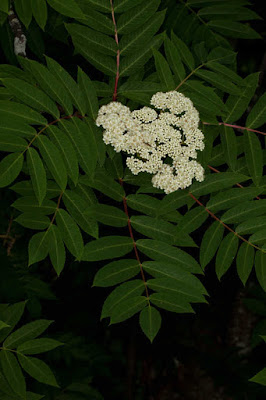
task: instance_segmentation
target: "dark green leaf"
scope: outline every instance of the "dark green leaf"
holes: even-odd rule
[[[266,290],[266,272],[265,268],[266,262],[266,253],[263,252],[259,250],[256,251],[255,260],[255,269],[257,278],[259,283],[263,289],[265,292]]]
[[[66,257],[64,244],[59,230],[57,226],[53,225],[52,225],[49,230],[49,255],[53,266],[58,276],[59,276],[64,267]]]
[[[83,239],[80,230],[75,222],[71,216],[63,209],[59,209],[56,215],[56,222],[60,231],[62,238],[68,249],[79,261],[83,251]]]
[[[0,151],[15,152],[24,151],[27,147],[28,143],[24,139],[14,135],[12,136],[8,133],[2,133],[2,131],[1,130],[0,139]]]
[[[263,188],[255,188],[251,187],[247,188],[235,188],[226,190],[219,193],[211,197],[209,201],[206,206],[208,209],[214,212],[227,209],[234,206],[238,203],[242,203],[244,201],[253,199],[260,194],[263,190]]]
[[[219,247],[216,258],[216,273],[219,280],[221,279],[221,278],[229,268],[233,261],[236,255],[238,247],[238,238],[234,233],[230,232],[222,241]]]
[[[259,139],[254,132],[244,131],[244,146],[247,165],[250,174],[255,185],[258,187],[262,178],[263,170],[263,158],[261,145]]]
[[[23,164],[23,157],[22,153],[14,153],[8,155],[0,161],[0,187],[4,187],[9,185],[10,184],[14,181],[21,171]]]
[[[27,341],[22,344],[18,346],[17,351],[24,354],[38,354],[52,350],[57,347],[62,345],[62,343],[53,339],[46,338],[43,338],[39,339],[35,339]]]
[[[243,284],[244,286],[252,270],[254,262],[254,252],[255,254],[254,248],[247,243],[243,242],[240,247],[238,252],[236,261],[237,269],[238,274]]]
[[[110,324],[118,323],[130,318],[135,314],[140,311],[146,306],[147,302],[147,298],[144,296],[137,296],[133,297],[127,298],[118,303],[112,310],[110,321]]]
[[[118,227],[123,227],[127,225],[128,221],[128,219],[125,213],[121,210],[115,207],[102,204],[96,204],[91,206],[85,210],[85,214],[98,221],[106,225],[108,225]]]
[[[41,206],[40,207],[35,196],[26,196],[18,199],[12,204],[12,206],[20,211],[27,213],[31,212],[40,214],[41,213],[45,215],[53,214],[55,212],[56,208],[56,203],[50,200],[44,200]]]
[[[27,228],[39,230],[43,230],[47,228],[48,227],[50,223],[50,219],[44,215],[40,213],[34,212],[27,212],[29,213],[24,213],[18,216],[15,220],[18,223],[23,226]]]
[[[130,237],[116,236],[107,236],[96,240],[91,241],[85,245],[84,250],[82,257],[82,261],[95,261],[108,259],[115,258],[122,256],[130,252],[133,248],[133,242]]]
[[[90,79],[87,74],[84,73],[81,68],[78,68],[78,82],[80,90],[84,95],[85,101],[85,111],[81,114],[84,115],[88,113],[91,118],[96,119],[98,112],[99,107],[98,106],[98,101],[96,91]]]
[[[43,260],[48,254],[48,231],[44,231],[46,232],[41,232],[34,235],[31,239],[29,243],[29,250],[28,248],[29,256],[29,262],[28,264],[29,266],[35,263]]]
[[[13,332],[4,342],[4,346],[7,348],[11,349],[15,348],[20,345],[26,341],[34,339],[43,333],[50,325],[53,321],[46,320],[42,319],[44,320],[38,320],[34,321],[22,326],[22,327]]]
[[[124,13],[118,17],[117,22],[117,29],[119,34],[129,33],[134,31],[142,25],[151,16],[155,13],[160,3],[158,0],[146,0],[136,7]]]
[[[85,19],[85,16],[75,0],[47,0],[48,4],[58,12],[69,17],[74,18]]]
[[[47,5],[45,0],[33,0],[31,4],[32,8],[33,15],[36,21],[40,27],[44,30],[47,20]]]
[[[80,183],[91,187],[98,190],[106,195],[111,198],[117,201],[122,201],[125,194],[123,189],[120,184],[119,184],[112,179],[103,172],[97,171],[96,172],[92,180],[89,176],[84,176],[80,179]]]
[[[225,212],[221,218],[222,221],[226,223],[232,223],[245,221],[248,218],[255,217],[264,214],[266,210],[266,199],[262,199],[264,200],[256,200],[243,202],[242,204],[236,206]]]
[[[46,173],[41,159],[37,151],[33,148],[29,148],[27,151],[27,166],[28,166],[34,192],[38,200],[39,204],[40,205],[41,205],[46,195],[47,182],[46,179]]]
[[[144,308],[141,312],[139,317],[139,321],[141,328],[144,333],[152,343],[158,332],[161,326],[161,316],[158,310],[153,307],[149,305],[148,306]]]
[[[125,281],[137,275],[140,271],[140,266],[137,260],[127,259],[120,260],[114,261],[106,265],[97,272],[93,282],[93,286],[105,287],[112,286]]]
[[[191,306],[187,301],[182,300],[182,299],[183,298],[178,295],[171,294],[164,292],[160,293],[153,293],[149,298],[152,304],[159,307],[167,310],[170,311],[178,313],[194,313],[194,311]]]
[[[156,70],[160,79],[161,82],[167,90],[173,90],[176,86],[169,66],[167,62],[161,53],[156,50],[153,50],[153,53],[155,61]]]
[[[21,398],[25,399],[26,395],[26,383],[20,367],[18,362],[14,354],[8,351],[4,350],[2,350],[0,354],[0,358],[2,369],[7,380],[13,391]]]
[[[54,376],[54,375],[50,369],[47,364],[40,360],[32,357],[28,357],[19,354],[18,357],[20,363],[22,368],[31,376],[38,381],[55,387],[59,387]]]

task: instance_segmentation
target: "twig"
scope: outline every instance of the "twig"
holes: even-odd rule
[[[20,22],[13,10],[13,8],[11,4],[10,9],[8,15],[9,24],[14,35],[14,51],[15,55],[21,56],[25,58],[26,58],[26,45],[27,39],[24,33]]]
[[[118,83],[120,75],[119,73],[120,61],[120,55],[119,44],[117,27],[114,13],[113,0],[110,0],[111,9],[112,19],[114,25],[115,37],[115,41],[118,47],[116,61],[116,69],[117,67],[116,73],[115,84],[113,96],[113,101],[116,101],[117,99],[117,95]]]

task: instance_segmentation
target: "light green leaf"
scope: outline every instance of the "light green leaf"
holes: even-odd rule
[[[210,210],[214,212],[227,209],[235,205],[244,201],[251,200],[263,192],[263,188],[244,187],[246,188],[234,188],[223,191],[211,197],[206,206]]]
[[[59,387],[54,376],[54,375],[50,369],[47,364],[40,360],[32,357],[28,357],[19,354],[18,357],[21,367],[31,376],[39,382],[47,384],[55,387]]]
[[[250,174],[255,185],[258,187],[262,178],[263,170],[263,158],[261,145],[259,139],[254,132],[244,131],[244,146],[247,166]]]
[[[132,52],[137,50],[141,48],[147,41],[151,40],[156,33],[160,27],[164,19],[165,15],[165,9],[164,11],[158,12],[149,19],[137,30],[131,33],[122,36],[121,40],[119,42],[119,47],[121,55],[131,54]]]
[[[44,30],[47,20],[47,5],[45,0],[32,0],[31,4],[32,10],[33,15],[38,25]]]
[[[142,310],[147,304],[147,298],[144,296],[137,296],[133,297],[127,298],[123,300],[116,306],[112,309],[110,321],[110,325],[113,324],[118,323],[130,318],[138,312]]]
[[[130,252],[133,248],[133,242],[130,237],[118,236],[107,236],[96,240],[91,241],[85,245],[84,250],[82,257],[82,261],[95,261],[108,259],[115,258],[122,256]]]
[[[55,212],[56,208],[56,203],[50,200],[44,200],[41,206],[40,207],[35,196],[26,196],[18,199],[12,204],[12,206],[20,211],[27,213],[31,213],[30,212],[47,215],[52,214]]]
[[[53,266],[58,276],[59,276],[63,269],[65,264],[65,261],[66,257],[64,244],[59,230],[57,226],[53,225],[52,225],[49,230],[49,241],[48,245],[49,249],[49,255]]]
[[[6,78],[3,81],[4,84],[9,91],[11,93],[19,100],[29,106],[36,109],[36,110],[41,112],[45,112],[52,115],[57,119],[60,115],[59,111],[56,105],[46,94],[36,87],[24,81],[17,79]]]
[[[149,305],[143,309],[140,314],[139,319],[139,323],[141,328],[144,333],[152,343],[158,332],[161,326],[161,316],[158,310],[153,307]]]
[[[106,265],[97,272],[94,278],[93,286],[104,287],[112,286],[125,281],[137,275],[140,271],[140,266],[137,260],[129,259],[123,259],[114,261]]]
[[[46,56],[47,65],[51,73],[55,76],[65,89],[72,101],[78,111],[83,115],[85,114],[86,110],[86,104],[83,92],[78,86],[77,84],[68,72],[58,63],[50,57]]]
[[[173,33],[173,30],[171,33],[171,38],[173,43],[176,47],[179,53],[181,58],[186,65],[187,65],[190,70],[193,70],[195,67],[195,63],[194,58],[192,54],[186,44],[179,38]]]
[[[128,282],[126,282],[122,284],[113,290],[111,293],[106,299],[103,305],[101,317],[101,319],[111,316],[114,307],[119,307],[120,302],[128,298],[133,298],[131,297],[139,296],[144,292],[145,288],[143,281],[139,279],[135,279]]]
[[[96,91],[88,75],[84,73],[80,67],[78,67],[78,79],[79,91],[83,93],[85,101],[83,110],[82,115],[89,114],[89,116],[95,120],[97,116],[99,107],[98,106],[98,100],[97,96]]]
[[[264,214],[266,211],[266,199],[262,199],[264,200],[256,200],[243,202],[243,203],[232,208],[225,212],[221,218],[222,221],[226,223],[231,223],[240,222],[244,221],[249,218],[258,216]]]
[[[3,372],[7,381],[12,388],[13,391],[21,398],[25,399],[26,395],[26,383],[20,367],[18,362],[14,354],[8,351],[2,350],[0,354],[0,359]]]
[[[56,340],[47,338],[40,338],[42,339],[37,339],[29,340],[18,346],[17,351],[24,354],[38,354],[52,350],[57,347],[62,345],[64,344]]]
[[[29,253],[29,262],[28,264],[29,266],[35,263],[43,260],[48,254],[48,231],[44,231],[46,232],[41,232],[34,235],[32,237],[30,240],[29,245],[28,251]]]
[[[106,195],[111,198],[117,201],[122,201],[125,194],[123,189],[120,184],[119,184],[103,172],[97,171],[96,172],[93,178],[93,179],[88,176],[84,176],[80,179],[80,183],[91,187],[98,190]]]
[[[145,0],[140,4],[136,7],[124,13],[118,17],[117,22],[117,29],[119,34],[129,33],[135,31],[150,17],[155,13],[160,3],[158,0]]]
[[[261,216],[259,217],[258,217],[247,219],[242,223],[236,227],[235,231],[239,234],[241,235],[245,234],[249,234],[257,232],[258,230],[265,229],[266,227],[266,216]]]
[[[32,15],[31,0],[16,0],[15,4],[15,10],[17,14],[20,21],[28,28],[30,23],[32,19]]]
[[[18,124],[23,123],[21,124],[42,125],[46,125],[47,121],[41,114],[35,111],[31,108],[25,105],[11,101],[4,101],[0,100],[0,117],[6,120],[9,119],[11,123]]]
[[[83,239],[79,228],[76,223],[70,215],[63,209],[59,209],[56,216],[56,222],[60,231],[63,240],[66,246],[71,253],[80,261],[83,250]]]
[[[257,278],[259,283],[265,292],[266,290],[266,254],[259,250],[256,251],[255,260],[255,269]]]
[[[55,180],[59,187],[63,190],[66,188],[67,182],[67,173],[65,165],[60,153],[56,146],[49,140],[46,136],[40,135],[36,140],[38,146],[41,154],[48,168]]]
[[[237,156],[237,138],[234,131],[231,127],[225,126],[224,125],[220,135],[223,149],[226,161],[231,170],[235,170],[236,168]]]
[[[15,220],[18,223],[26,228],[34,229],[38,230],[42,230],[46,229],[49,225],[50,223],[50,219],[44,215],[40,213],[34,212],[27,212],[29,213],[24,213],[18,216]]]
[[[194,313],[194,311],[189,303],[181,299],[183,298],[178,295],[175,295],[171,293],[161,292],[163,293],[155,293],[151,294],[149,298],[152,304],[159,307],[167,310],[170,311],[178,313]]]
[[[69,17],[79,19],[85,19],[85,16],[75,0],[47,0],[48,4],[58,12]]]
[[[254,39],[260,39],[261,37],[256,31],[249,26],[238,22],[230,21],[227,19],[214,19],[216,20],[209,21],[207,25],[218,32],[223,34],[232,38]]]
[[[222,172],[220,174],[215,173],[207,175],[203,182],[197,182],[193,183],[190,187],[190,192],[195,196],[199,196],[207,194],[221,190],[232,186],[237,183],[243,182],[251,178],[244,175],[236,173],[230,172]]]
[[[205,209],[205,208],[197,206],[197,207],[187,212],[177,225],[177,230],[178,235],[182,237],[183,234],[192,232],[199,228],[209,216]]]
[[[206,81],[210,83],[214,86],[226,93],[237,95],[241,93],[239,88],[233,83],[229,80],[225,78],[221,75],[217,73],[211,71],[203,70],[197,70],[196,72],[195,70],[195,75]]]
[[[244,286],[252,270],[254,262],[254,257],[255,253],[254,248],[247,243],[243,242],[240,247],[237,256],[236,262],[238,275],[243,284]]]
[[[14,181],[21,171],[23,164],[23,157],[22,153],[14,153],[8,155],[0,161],[0,187],[4,187],[9,185],[10,184]]]
[[[75,185],[77,184],[79,173],[78,159],[77,158],[75,149],[70,140],[65,133],[56,127],[52,125],[50,125],[47,132],[51,140],[58,149],[60,151],[63,161],[64,162],[69,176],[72,180]]]
[[[254,376],[250,379],[249,380],[249,381],[260,384],[261,385],[266,386],[266,368],[265,368],[260,371]]]
[[[164,47],[167,60],[175,76],[178,80],[176,83],[178,84],[179,83],[185,78],[186,74],[183,64],[181,60],[181,56],[177,48],[173,43],[168,37],[166,37],[164,43]]]
[[[151,258],[157,261],[164,261],[167,263],[171,263],[179,266],[183,268],[187,271],[202,274],[202,270],[199,265],[193,257],[179,248],[176,248],[165,243],[160,241],[147,239],[139,239],[136,243],[138,249],[146,255]]]
[[[91,206],[85,210],[85,214],[94,219],[106,225],[108,225],[118,227],[123,227],[127,225],[128,221],[128,219],[125,213],[121,210],[115,207],[102,204],[96,204]]]
[[[229,268],[233,261],[236,255],[238,247],[238,242],[239,242],[238,238],[234,233],[230,232],[222,241],[219,247],[216,258],[216,273],[219,280],[221,279],[221,278],[226,272]]]
[[[41,205],[46,195],[47,182],[46,179],[46,173],[41,159],[37,151],[33,148],[28,148],[27,153],[27,166],[28,166],[34,192],[38,200],[39,204],[40,205]]]
[[[14,135],[12,136],[8,133],[2,133],[2,129],[0,135],[0,151],[12,152],[16,152],[23,151],[27,148],[28,143],[21,137],[19,137]]]
[[[238,96],[232,95],[229,96],[226,102],[226,106],[228,110],[227,116],[224,121],[227,123],[232,123],[237,121],[244,113],[246,111],[249,104],[254,95],[258,82],[259,77],[259,73],[254,73],[247,76],[243,81],[243,88],[241,88],[241,92]]]
[[[79,195],[79,194],[69,190],[64,191],[63,199],[64,203],[67,209],[70,214],[84,231],[93,237],[98,238],[98,225],[96,221],[84,212],[88,209],[88,204],[84,198]]]
[[[4,342],[4,347],[11,349],[15,348],[26,341],[31,340],[42,334],[50,325],[53,321],[46,320],[42,319],[44,320],[38,320],[34,321],[22,326],[22,327],[13,332]]]

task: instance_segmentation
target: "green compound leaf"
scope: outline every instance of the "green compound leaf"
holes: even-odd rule
[[[28,166],[31,179],[34,192],[38,200],[39,204],[40,205],[41,205],[46,195],[47,186],[46,173],[41,159],[37,151],[33,148],[29,148],[27,151],[27,166]]]
[[[243,242],[240,247],[237,256],[236,262],[238,275],[244,286],[252,270],[254,263],[254,258],[255,252],[254,248],[247,243]]]
[[[55,180],[59,187],[63,190],[66,188],[67,182],[67,173],[65,165],[61,155],[57,147],[45,136],[39,136],[36,141],[40,150],[40,152],[48,168]]]
[[[247,188],[235,188],[226,190],[219,193],[211,197],[206,206],[210,210],[214,212],[230,208],[239,203],[240,205],[244,201],[251,200],[263,192],[263,188],[255,188],[251,187]]]
[[[249,218],[258,216],[264,214],[266,210],[266,199],[262,199],[260,200],[256,200],[243,202],[243,203],[232,208],[227,211],[222,215],[221,220],[226,223],[231,223],[240,222],[244,221]]]
[[[2,369],[5,377],[7,381],[12,388],[12,389],[20,398],[25,399],[26,395],[26,383],[20,367],[18,362],[14,354],[8,351],[2,350],[0,354],[0,360]]]
[[[75,149],[67,135],[55,126],[49,126],[47,132],[53,144],[57,147],[60,152],[68,174],[76,186],[79,176],[79,170],[78,161]]]
[[[116,207],[102,204],[94,204],[85,210],[85,214],[89,216],[89,217],[98,221],[104,224],[104,225],[108,225],[116,227],[123,227],[127,225],[128,221],[128,219],[125,213],[121,210]]]
[[[13,332],[4,342],[4,346],[7,348],[11,349],[15,348],[26,341],[31,340],[35,338],[44,332],[50,325],[53,321],[45,320],[36,320],[25,325]]]
[[[130,318],[138,312],[142,310],[147,304],[147,298],[144,296],[138,296],[134,297],[131,297],[123,300],[116,306],[112,309],[112,311],[110,321],[110,325],[113,324],[118,323]]]
[[[44,215],[40,213],[34,212],[27,212],[29,213],[24,213],[18,216],[14,221],[15,221],[26,228],[38,230],[42,230],[47,229],[50,223],[50,219]]]
[[[51,58],[46,56],[46,60],[48,68],[50,71],[59,81],[64,87],[72,101],[78,111],[80,111],[82,115],[85,115],[86,109],[86,104],[83,92],[71,76],[61,65]]]
[[[58,12],[69,17],[79,19],[85,19],[85,16],[75,0],[47,0],[48,4]]]
[[[195,196],[204,195],[230,187],[237,183],[246,181],[246,180],[250,179],[249,177],[244,175],[232,172],[222,172],[218,174],[208,174],[203,182],[196,182],[192,184],[190,188],[190,192]]]
[[[85,100],[84,107],[85,105],[84,112],[80,110],[83,116],[87,113],[92,119],[96,119],[98,112],[99,107],[98,104],[98,100],[97,96],[96,91],[90,79],[87,74],[84,73],[80,67],[78,69],[78,78],[79,92],[83,93]]]
[[[201,268],[194,258],[190,255],[182,250],[169,245],[163,242],[155,240],[145,239],[139,239],[136,243],[138,249],[146,255],[151,258],[157,261],[163,261],[167,263],[171,263],[179,266],[183,268],[187,271],[201,274],[203,273]]]
[[[237,236],[234,233],[230,232],[222,241],[219,247],[216,258],[216,273],[219,280],[220,280],[223,275],[224,275],[231,265],[236,255],[238,249],[238,245],[239,241]]]
[[[45,0],[32,0],[31,7],[32,5],[32,12],[35,19],[38,25],[44,30],[47,20],[47,5]]]
[[[130,252],[133,248],[133,242],[130,237],[116,236],[107,236],[96,240],[91,241],[85,245],[84,250],[82,257],[82,261],[95,261],[109,259],[119,257],[124,255]]]
[[[64,243],[60,232],[57,226],[53,225],[52,225],[49,230],[49,255],[53,266],[58,276],[59,276],[63,269],[65,264],[66,255]]]
[[[48,366],[47,364],[40,360],[32,357],[28,357],[23,355],[18,354],[18,358],[21,366],[28,374],[39,382],[47,384],[55,387],[59,387],[54,376],[54,375],[51,370]]]
[[[169,244],[175,244],[177,241],[177,230],[175,226],[168,222],[161,220],[145,216],[132,216],[130,219],[132,227],[138,232],[144,235],[154,239],[160,240]]]
[[[38,354],[46,352],[58,347],[64,344],[60,342],[53,339],[47,338],[40,338],[42,339],[37,339],[29,340],[18,346],[17,351],[24,354],[29,355],[34,354]]]
[[[265,267],[266,263],[266,254],[259,250],[256,251],[255,260],[255,269],[257,278],[259,283],[263,289],[265,292],[266,290],[266,271]]]
[[[36,234],[30,239],[28,252],[29,250],[29,262],[28,264],[29,266],[35,263],[43,260],[48,254],[48,231],[44,231],[46,232],[41,232]]]
[[[76,192],[72,190],[66,190],[63,196],[63,200],[66,207],[70,214],[82,229],[83,230],[90,235],[98,239],[98,225],[96,221],[85,213],[88,208],[88,204],[86,200],[82,196]]]
[[[247,167],[251,176],[255,186],[259,186],[262,178],[263,170],[263,155],[261,145],[259,139],[254,132],[244,131],[244,145],[246,160]]]
[[[161,1],[155,0],[145,0],[135,8],[128,11],[119,16],[117,20],[117,29],[119,34],[129,33],[135,31],[150,17],[155,13]]]
[[[203,236],[200,248],[200,261],[202,268],[205,268],[207,264],[211,261],[215,254],[221,242],[223,237],[224,229],[223,225],[217,221],[214,221],[206,231]]]
[[[81,260],[81,256],[83,251],[83,239],[80,230],[78,226],[72,217],[63,209],[59,209],[56,215],[56,222],[64,242],[69,251],[78,259],[76,260]]]
[[[114,261],[106,265],[97,272],[93,282],[93,286],[103,287],[107,287],[112,286],[125,281],[137,275],[140,271],[140,266],[137,260],[129,259],[123,259],[121,260]]]
[[[23,158],[24,160],[22,153],[14,153],[8,155],[0,161],[0,188],[3,187],[7,186],[13,182],[17,177],[21,171],[23,164]]]
[[[169,66],[167,62],[161,53],[156,50],[153,50],[153,53],[155,61],[156,70],[160,79],[161,82],[167,90],[173,90],[176,86]]]
[[[158,310],[153,307],[149,305],[143,309],[140,314],[139,319],[139,323],[142,330],[147,337],[150,341],[152,343],[157,334],[158,333],[161,326],[161,316]]]
[[[144,291],[145,290],[145,286],[142,280],[138,279],[136,279],[122,284],[113,290],[109,296],[106,299],[103,305],[101,317],[101,319],[111,316],[112,312],[115,307],[119,307],[120,302],[124,301],[125,299],[130,298],[137,296],[140,296]]]
[[[162,308],[166,310],[178,313],[195,313],[190,304],[180,296],[175,294],[164,292],[160,292],[162,293],[155,293],[151,294],[149,298],[152,304],[153,304],[158,307]]]
[[[45,112],[52,115],[57,119],[60,115],[59,111],[56,105],[46,94],[36,87],[26,82],[19,79],[13,79],[7,78],[2,81],[11,94],[12,94],[19,100],[29,106],[41,112]]]

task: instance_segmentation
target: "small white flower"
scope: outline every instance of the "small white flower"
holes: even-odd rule
[[[204,169],[196,160],[198,151],[204,150],[204,135],[198,127],[199,123],[199,115],[191,100],[181,93],[174,91],[164,93],[160,91],[151,97],[151,105],[156,108],[145,107],[131,112],[129,108],[118,102],[112,102],[101,107],[95,125],[104,127],[103,140],[106,144],[111,144],[117,152],[123,151],[130,155],[126,161],[128,168],[136,175],[141,172],[153,173],[152,183],[154,187],[162,189],[168,194],[179,189],[183,189],[191,185],[194,178],[199,181],[204,181]],[[172,159],[172,165],[164,163],[165,158]],[[162,110],[158,113],[155,109]]]

